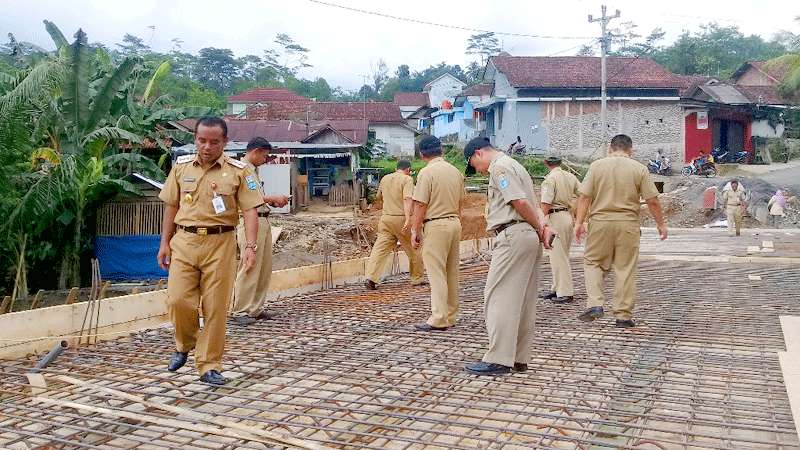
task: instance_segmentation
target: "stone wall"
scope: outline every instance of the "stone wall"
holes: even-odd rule
[[[684,119],[682,111],[677,102],[661,101],[612,101],[608,103],[607,123],[609,128],[605,134],[601,128],[599,101],[575,101],[571,102],[552,102],[542,103],[541,111],[542,117],[541,123],[547,136],[547,149],[551,152],[561,154],[576,160],[592,160],[605,155],[608,142],[613,135],[623,133],[632,137],[634,144],[634,157],[642,161],[650,160],[658,148],[662,149],[673,162],[674,169],[679,169],[684,157]]]

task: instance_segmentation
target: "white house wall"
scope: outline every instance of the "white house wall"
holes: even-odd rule
[[[782,124],[776,124],[775,128],[772,127],[767,120],[758,120],[752,122],[752,127],[751,132],[753,136],[767,138],[775,138],[782,137],[786,127]]]
[[[384,142],[387,152],[394,156],[414,156],[415,133],[411,130],[404,126],[399,124],[373,124],[369,126],[369,130],[375,133],[375,138]]]
[[[457,95],[461,92],[465,84],[456,78],[451,76],[446,76],[434,82],[430,85],[429,96],[430,105],[433,107],[441,107],[443,101],[448,100],[452,102]]]

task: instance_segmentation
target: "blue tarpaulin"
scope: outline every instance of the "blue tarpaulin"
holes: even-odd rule
[[[100,271],[103,279],[116,280],[139,280],[165,278],[169,274],[158,266],[156,258],[160,243],[160,235],[131,235],[129,236],[99,236],[95,238],[95,253],[99,262]]]

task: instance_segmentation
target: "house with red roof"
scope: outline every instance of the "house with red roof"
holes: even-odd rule
[[[285,88],[257,88],[229,96],[227,102],[226,115],[237,116],[243,114],[249,106],[257,105],[278,104],[289,104],[293,105],[298,104],[305,104],[313,101]]]
[[[711,78],[684,77],[693,82],[683,91],[681,104],[685,114],[685,160],[688,161],[696,157],[704,150],[718,149],[729,152],[748,151],[752,160],[759,156],[764,162],[771,162],[769,153],[761,150],[766,149],[766,139],[782,137],[785,129],[781,114],[794,102],[781,96],[777,88],[787,73],[787,67],[768,64],[762,61],[748,61],[736,70],[730,80],[725,81]]]
[[[418,130],[425,132],[429,131],[427,126],[426,120],[430,118],[430,114],[437,109],[432,107],[429,98],[429,93],[425,92],[397,92],[394,97],[393,103],[399,107],[402,116],[406,121],[407,125]]]
[[[570,56],[566,57],[531,57],[502,55],[490,58],[485,69],[484,82],[492,85],[492,98],[475,106],[485,124],[481,133],[489,138],[494,145],[505,149],[520,139],[528,152],[564,154],[576,159],[590,160],[604,155],[609,140],[614,134],[625,133],[632,137],[636,146],[636,155],[645,160],[660,149],[676,160],[683,159],[683,113],[680,104],[680,90],[685,87],[686,81],[647,58],[611,57],[607,59],[607,126],[603,131],[600,116],[601,62],[599,57]]]

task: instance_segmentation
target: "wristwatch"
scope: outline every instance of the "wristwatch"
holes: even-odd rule
[[[254,252],[257,251],[258,246],[257,245],[256,243],[247,243],[245,247],[245,249],[250,249],[251,247]]]

